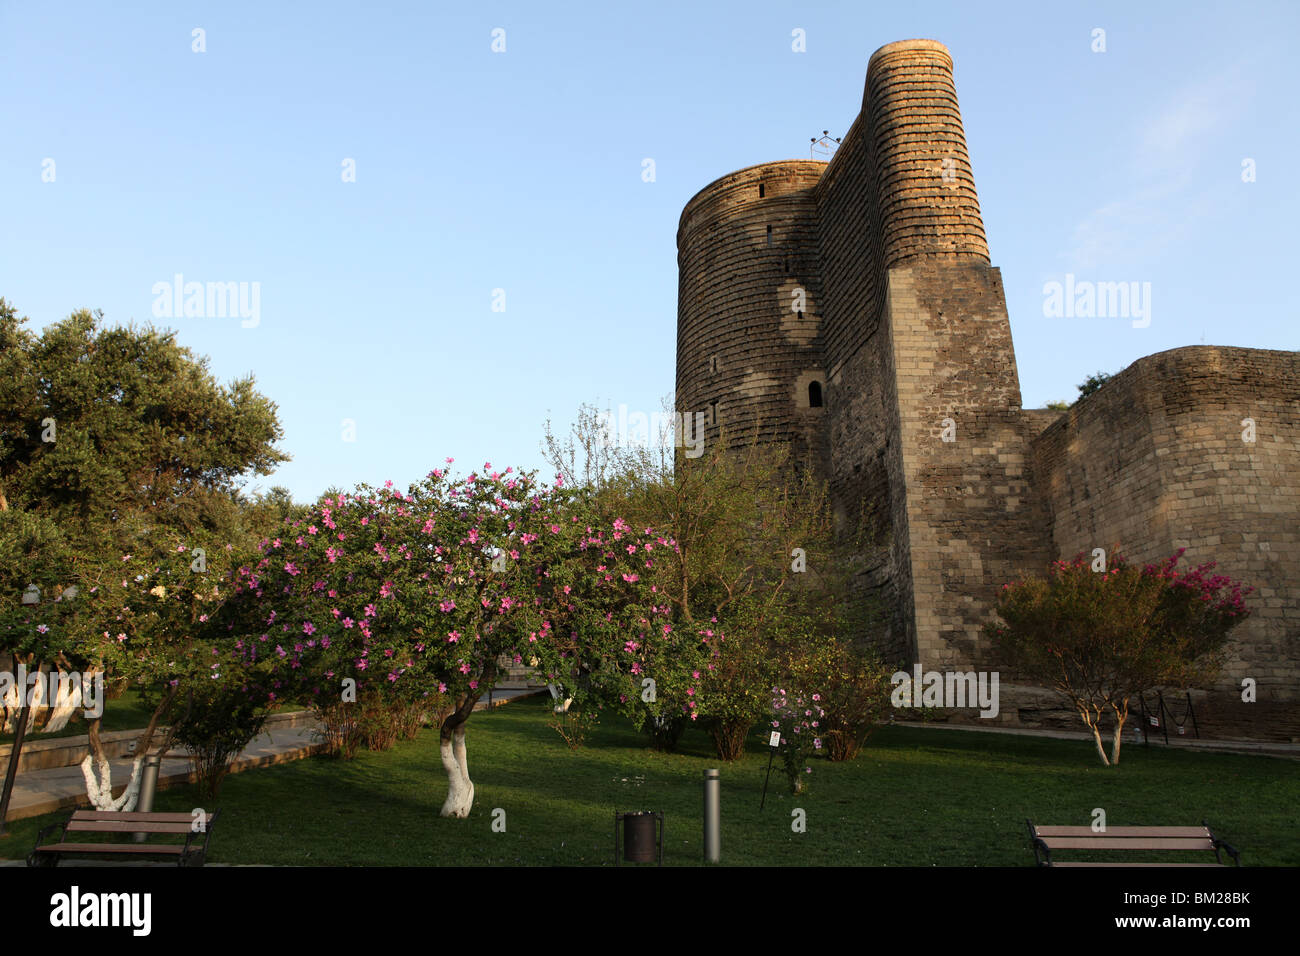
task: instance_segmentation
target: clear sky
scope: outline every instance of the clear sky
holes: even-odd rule
[[[413,480],[452,455],[462,465],[541,466],[539,443],[547,413],[563,431],[582,401],[654,411],[674,385],[677,221],[685,201],[714,178],[749,164],[807,156],[810,135],[843,135],[859,110],[869,54],[884,43],[918,36],[942,40],[950,49],[993,264],[1002,268],[1025,405],[1072,398],[1088,373],[1117,371],[1143,355],[1192,343],[1300,349],[1295,234],[1300,215],[1295,51],[1300,5],[1283,3],[780,3],[258,3],[226,1],[182,4],[0,3],[0,292],[39,328],[79,308],[103,309],[108,322],[170,325],[223,381],[250,372],[279,408],[291,462],[257,486],[284,484],[305,501],[330,485]],[[1076,280],[1151,283],[1151,321],[1044,316],[1045,282]],[[155,317],[157,282],[258,282],[258,317]],[[505,52],[492,52],[494,29],[504,29]],[[794,30],[805,31],[806,53],[792,50]],[[1105,52],[1094,52],[1094,29],[1105,29]],[[1254,160],[1255,182],[1242,182],[1245,159]],[[654,159],[655,181],[643,181],[644,159]]]

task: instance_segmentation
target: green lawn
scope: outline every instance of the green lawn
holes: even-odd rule
[[[1300,865],[1300,836],[1293,812],[1300,803],[1300,763],[1281,759],[1129,747],[1118,769],[1100,767],[1092,743],[947,730],[884,727],[855,762],[839,764],[815,760],[810,792],[792,798],[774,770],[765,812],[758,809],[767,756],[756,734],[749,755],[722,769],[723,863],[753,865],[1031,865],[1024,821],[1087,825],[1094,807],[1105,808],[1109,825],[1193,825],[1205,817],[1219,834],[1242,850],[1245,865]],[[602,864],[612,858],[614,810],[657,809],[666,814],[666,863],[688,865],[701,862],[702,770],[719,765],[703,732],[689,732],[678,755],[648,751],[620,718],[610,716],[580,751],[570,751],[546,724],[548,700],[532,698],[472,716],[466,738],[477,800],[469,820],[444,820],[436,815],[447,788],[432,730],[385,753],[362,752],[353,762],[314,758],[228,777],[219,802],[223,812],[212,839],[211,862],[303,865]],[[22,857],[31,849],[37,827],[59,816],[12,823],[13,837],[0,840],[0,856]],[[156,810],[187,810],[201,803],[189,787],[162,791]],[[807,832],[791,832],[791,809],[806,810]],[[505,809],[507,832],[492,832],[493,809]]]

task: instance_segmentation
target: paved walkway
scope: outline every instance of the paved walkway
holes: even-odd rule
[[[6,820],[12,821],[74,807],[86,802],[85,780],[80,765],[20,773],[16,778]],[[322,745],[312,740],[312,725],[286,728],[273,727],[260,735],[231,764],[231,773],[300,759],[319,751]],[[191,780],[190,759],[182,751],[178,755],[165,757],[160,765],[158,789]],[[123,757],[109,760],[115,796],[120,794],[129,780],[133,758]],[[544,688],[504,687],[493,690],[491,706],[495,707],[520,697],[546,692]],[[489,705],[486,697],[475,706],[476,711],[487,709]]]
[[[1162,733],[1151,733],[1150,738],[1152,747],[1196,750],[1204,752],[1226,752],[1300,759],[1300,744],[1281,741],[1257,741],[1230,739],[1203,739],[1170,737],[1170,744],[1166,746]],[[1060,739],[1094,741],[1090,731],[1078,731],[1000,727],[937,722],[895,721],[893,725],[912,728],[953,730],[1053,738]],[[1144,746],[1143,741],[1131,730],[1131,724],[1126,726],[1121,755],[1124,750]],[[1111,736],[1103,732],[1103,739],[1109,753]]]

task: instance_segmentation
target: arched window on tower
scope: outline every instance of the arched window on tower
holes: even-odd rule
[[[821,382],[811,381],[808,387],[809,406],[814,408],[819,407],[823,407],[823,399]]]

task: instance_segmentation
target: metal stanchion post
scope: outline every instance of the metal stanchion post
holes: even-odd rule
[[[706,862],[716,863],[720,861],[720,773],[718,769],[705,769],[704,775],[704,845]]]
[[[159,770],[162,757],[162,753],[154,753],[147,756],[144,760],[140,789],[137,805],[137,812],[148,812],[152,811]],[[141,832],[133,833],[133,842],[142,843],[146,841],[148,834]]]

